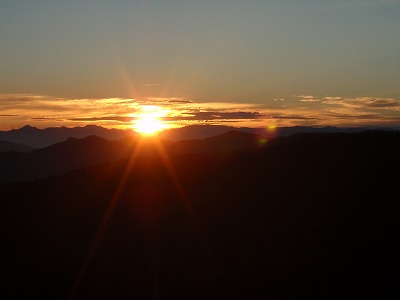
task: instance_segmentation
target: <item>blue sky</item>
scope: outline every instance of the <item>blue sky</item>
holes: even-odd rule
[[[54,115],[45,105],[55,105],[59,99],[135,99],[142,102],[147,99],[153,104],[159,99],[175,99],[193,102],[206,109],[205,103],[226,103],[231,103],[234,112],[244,104],[249,104],[249,110],[256,108],[270,118],[274,117],[273,110],[279,110],[279,114],[306,116],[311,124],[313,113],[302,114],[306,111],[333,113],[333,105],[326,109],[326,99],[341,98],[340,112],[349,116],[346,122],[335,120],[331,125],[350,124],[353,113],[375,115],[373,123],[379,123],[378,116],[383,115],[382,124],[399,124],[400,71],[400,0],[272,0],[238,1],[234,0],[194,1],[173,0],[107,1],[103,0],[49,1],[0,0],[0,31],[1,35],[0,66],[0,92],[2,96],[0,104],[0,122],[2,128],[13,127],[22,122],[33,122],[32,117],[42,117],[42,127],[51,124],[43,120]],[[9,102],[33,96],[46,98],[41,115],[24,110],[10,110]],[[64,115],[59,115],[51,125],[70,124]],[[93,116],[73,108],[78,117],[89,118]],[[115,116],[116,112],[111,109],[101,114]],[[353,124],[371,124],[371,118]],[[350,104],[356,102],[360,105],[357,109]],[[315,125],[323,125],[318,119]]]

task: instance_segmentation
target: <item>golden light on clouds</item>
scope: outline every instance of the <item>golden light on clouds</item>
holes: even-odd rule
[[[42,95],[22,94],[0,94],[0,130],[9,130],[29,125],[40,128],[65,126],[70,127],[96,125],[108,128],[127,129],[143,132],[155,132],[167,129],[200,124],[223,125],[239,127],[263,128],[269,132],[274,131],[274,127],[301,126],[336,126],[343,127],[366,126],[400,126],[400,99],[390,98],[359,97],[353,98],[334,96],[319,97],[310,95],[294,96],[290,99],[261,103],[197,102],[183,98],[148,98],[144,99],[124,98],[89,99],[76,99],[60,98]]]

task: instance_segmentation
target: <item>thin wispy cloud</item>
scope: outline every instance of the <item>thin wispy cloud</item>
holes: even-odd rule
[[[322,97],[322,102],[326,104],[339,106],[356,108],[373,109],[381,109],[400,110],[400,100],[392,98],[368,97],[347,98],[339,97]]]
[[[100,117],[81,117],[73,118],[69,119],[69,121],[86,122],[96,122],[111,121],[115,121],[123,123],[130,123],[135,119],[137,119],[135,117],[131,117],[115,116],[104,116]]]
[[[309,95],[298,95],[300,96],[296,96],[302,99],[303,100],[315,99],[315,96]]]
[[[276,119],[281,119],[298,120],[318,120],[318,118],[314,117],[303,116],[299,115],[274,115],[273,118]]]
[[[184,113],[174,116],[159,117],[162,120],[168,122],[191,121],[229,121],[233,120],[236,121],[257,119],[265,116],[257,112],[232,112],[204,111],[202,112]],[[115,116],[89,117],[91,118],[73,118],[69,121],[83,121],[87,122],[110,121],[116,121],[126,123],[130,123],[135,120],[141,118],[137,116],[131,116],[125,117]]]
[[[325,96],[321,97],[309,95],[301,95],[297,97],[300,102],[308,105],[306,109],[315,111],[315,115],[320,119],[324,119],[329,120],[331,124],[341,126],[361,126],[366,125],[399,126],[400,116],[400,99],[376,97],[353,97],[331,96]]]
[[[164,112],[161,120],[179,125],[186,125],[192,122],[219,122],[226,121],[237,122],[243,120],[252,120],[261,119],[265,117],[261,112],[254,110],[253,105],[240,104],[214,103],[196,103],[191,100],[178,97],[173,97],[169,98],[165,97],[138,99],[106,98],[108,99],[76,99],[54,98],[46,96],[23,94],[4,94],[0,96],[0,108],[4,116],[16,116],[21,127],[30,122],[39,127],[48,126],[66,126],[82,125],[90,123],[95,123],[102,126],[123,127],[130,126],[133,122],[139,118],[144,107],[152,106],[157,107]]]
[[[200,121],[223,120],[245,120],[258,119],[266,116],[258,112],[245,112],[241,111],[235,112],[231,112],[209,111],[204,111],[202,112],[195,112],[191,114],[184,114],[179,116],[171,117],[166,117],[163,119],[170,121],[176,121],[183,120],[188,121],[193,120]]]
[[[321,100],[317,99],[302,99],[299,101],[304,102],[321,102]]]
[[[194,101],[193,101],[179,97],[150,97],[143,100],[137,100],[137,103],[144,103],[149,104],[160,105],[164,104],[166,105],[172,103],[181,104],[194,103]]]
[[[300,98],[299,102],[320,102],[322,101],[314,96],[308,95],[299,95],[301,96],[297,96],[297,98]]]
[[[400,125],[400,100],[393,98],[326,96],[300,95],[291,100],[283,101],[281,105],[274,106],[251,103],[232,103],[210,102],[202,103],[180,97],[157,97],[143,99],[123,98],[88,99],[70,99],[53,97],[42,95],[20,94],[1,94],[0,99],[1,118],[7,118],[9,126],[7,129],[21,127],[28,124],[39,127],[60,126],[80,126],[88,124],[95,124],[106,127],[129,128],[139,118],[145,107],[156,107],[161,111],[160,119],[174,127],[188,125],[203,122],[210,124],[230,124],[238,126],[262,127],[271,125],[282,126],[359,126],[379,124],[385,126]]]

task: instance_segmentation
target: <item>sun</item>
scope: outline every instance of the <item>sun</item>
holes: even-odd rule
[[[136,132],[138,132],[145,135],[153,135],[159,132],[165,128],[167,127],[161,119],[161,115],[160,111],[152,106],[151,107],[147,107],[137,116],[137,120],[133,126]]]
[[[136,123],[135,127],[137,132],[138,132],[149,135],[154,134],[162,130],[164,126],[162,122],[155,116],[150,114],[146,115],[144,115],[140,117],[140,118]]]

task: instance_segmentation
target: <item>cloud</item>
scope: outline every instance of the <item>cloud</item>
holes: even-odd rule
[[[381,115],[377,114],[358,113],[344,113],[333,112],[329,113],[324,113],[323,116],[332,118],[341,119],[361,119],[370,120],[378,118]]]
[[[303,99],[315,99],[315,96],[309,95],[299,95],[295,97],[297,97]]]
[[[363,126],[370,125],[389,126],[400,126],[400,100],[395,98],[373,97],[346,97],[338,95],[323,96],[305,95],[294,96],[299,99],[299,102],[306,103],[310,103],[308,107],[291,104],[291,109],[297,111],[299,115],[315,118],[312,125],[352,126]]]
[[[115,121],[125,123],[131,123],[135,118],[136,117],[120,116],[102,116],[100,117],[81,117],[73,118],[69,119],[69,121],[88,122],[111,121]]]
[[[300,120],[316,120],[319,118],[306,116],[296,115],[273,115],[272,118],[277,119],[283,119]]]
[[[386,109],[386,108],[399,110],[400,108],[400,100],[397,100],[393,98],[378,98],[364,97],[362,98],[356,98],[352,100],[352,103],[369,108]]]
[[[317,99],[302,99],[298,101],[305,102],[321,102],[321,100]]]
[[[53,116],[48,117],[44,116],[45,117],[31,117],[28,119],[35,120],[58,120],[60,121],[63,120],[56,117],[51,117]]]
[[[171,121],[185,120],[186,121],[194,120],[199,121],[222,120],[233,120],[256,119],[266,117],[258,112],[245,112],[241,111],[237,112],[232,112],[210,111],[203,111],[201,112],[197,112],[189,114],[183,114],[178,116],[170,117],[165,117],[164,120]]]
[[[171,110],[175,115],[169,116],[173,119],[196,120],[250,119],[263,117],[258,111],[249,111],[239,110],[244,107],[248,110],[253,105],[217,103],[199,103],[179,97],[164,97],[141,99],[128,99],[118,98],[96,99],[71,99],[51,97],[41,95],[19,94],[4,94],[0,96],[0,110],[3,112],[2,116],[21,116],[31,120],[59,120],[63,119],[73,121],[89,122],[110,120],[122,122],[129,122],[135,119],[135,114],[139,114],[144,105],[153,105],[162,109]]]
[[[40,127],[61,126],[79,126],[92,123],[106,127],[125,128],[131,126],[140,116],[142,112],[152,106],[157,110],[158,116],[166,122],[178,127],[196,122],[205,122],[213,124],[223,123],[242,126],[263,127],[273,123],[278,126],[328,126],[347,126],[351,125],[358,126],[373,124],[400,124],[400,100],[395,98],[371,97],[354,97],[301,95],[296,97],[298,101],[285,101],[285,106],[276,107],[274,99],[260,103],[195,102],[183,97],[161,97],[141,99],[125,98],[83,99],[71,99],[42,95],[20,94],[0,94],[0,108],[1,114],[0,128],[10,128],[21,127],[27,124]]]
[[[341,97],[323,97],[323,103],[331,105],[337,105],[347,107],[357,108],[372,109],[381,109],[400,110],[400,99],[390,98],[368,97],[345,98]]]
[[[189,100],[175,99],[171,99],[166,102],[170,103],[181,104],[194,103],[194,101]]]
[[[300,98],[299,102],[320,102],[322,101],[314,96],[310,95],[298,95],[300,96],[296,96],[294,97]]]
[[[216,120],[220,121],[225,120],[236,120],[238,121],[246,119],[255,119],[265,117],[265,116],[257,112],[229,112],[207,111],[202,111],[204,112],[185,113],[173,116],[159,117],[164,121],[172,122],[175,121],[211,121]],[[118,116],[112,115],[114,116],[88,117],[81,117],[68,119],[71,121],[87,122],[110,121],[115,121],[119,122],[130,123],[135,120],[140,118],[140,116]]]
[[[179,97],[150,97],[145,99],[135,101],[138,103],[150,105],[164,105],[179,104],[183,104],[194,103],[194,101],[189,100]]]
[[[328,96],[330,97],[325,97],[322,99],[330,101],[341,100],[344,98],[342,97],[334,97]]]

